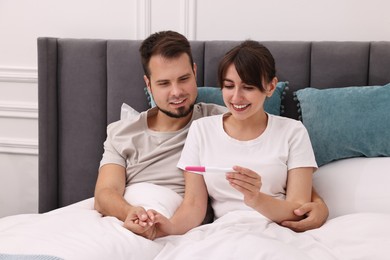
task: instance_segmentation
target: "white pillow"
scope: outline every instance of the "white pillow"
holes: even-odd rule
[[[313,176],[313,184],[318,193],[325,201],[329,208],[329,219],[339,216],[354,213],[363,212],[390,213],[390,190],[389,186],[390,180],[390,157],[366,158],[358,157],[360,158],[353,158],[340,160],[321,166]]]
[[[168,218],[172,217],[174,213],[178,207],[181,203],[183,199],[179,194],[168,188],[150,183],[145,182],[139,183],[132,184],[126,188],[124,197],[126,201],[135,206],[143,206],[146,210],[150,209],[154,209]]]
[[[121,111],[120,118],[122,120],[133,120],[137,119],[140,113],[130,106],[125,103],[123,103],[121,107]]]

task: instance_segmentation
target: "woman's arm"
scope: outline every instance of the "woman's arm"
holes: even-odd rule
[[[329,211],[327,205],[315,190],[313,187],[312,192],[312,201],[304,204],[300,207],[294,210],[294,213],[298,216],[304,216],[303,220],[295,221],[286,221],[282,222],[282,225],[293,230],[297,232],[301,232],[321,227],[326,221],[329,215]]]
[[[195,227],[199,226],[202,222],[206,214],[208,199],[207,189],[202,175],[184,171],[185,183],[185,193],[183,201],[170,220],[159,214],[156,213],[155,220],[157,231],[156,237],[160,237],[168,235],[174,235],[183,234]]]
[[[273,197],[267,194],[260,192],[261,182],[261,177],[251,170],[241,167],[234,167],[234,170],[238,171],[238,173],[230,173],[226,176],[232,186],[244,194],[244,201],[246,204],[276,223],[280,223],[287,220],[296,220],[304,218],[294,214],[294,210],[307,202],[311,201],[312,180],[313,168],[309,167],[291,169],[288,172],[287,189],[286,200],[281,200]]]

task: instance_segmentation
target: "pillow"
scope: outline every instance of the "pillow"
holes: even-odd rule
[[[364,212],[385,213],[390,213],[390,191],[387,184],[390,183],[390,157],[383,157],[369,158],[361,157],[357,158],[343,159],[338,161],[332,162],[318,168],[313,177],[313,186],[321,197],[323,198],[329,209],[329,219],[348,214]]]
[[[358,157],[367,157],[390,156],[390,113],[389,109],[390,99],[390,84],[383,86],[350,87],[329,89],[321,89],[307,88],[297,91],[295,94],[299,104],[302,121],[308,131],[311,140],[317,163],[320,166],[333,161],[345,158]]]
[[[126,187],[124,197],[126,201],[132,205],[144,207],[146,210],[151,209],[156,210],[168,218],[172,217],[177,208],[179,207],[183,199],[179,194],[169,188],[154,184],[145,182],[141,182],[132,184]]]
[[[264,105],[265,111],[271,114],[278,115],[282,114],[284,112],[283,107],[281,104],[281,101],[286,93],[285,92],[288,88],[288,82],[278,82],[275,90],[272,96],[266,100]],[[206,86],[198,88],[198,96],[195,103],[203,102],[204,103],[212,103],[220,105],[225,106],[223,101],[221,89],[217,87],[211,87]],[[145,87],[145,92],[149,101],[151,107],[154,107],[156,105],[152,97]]]
[[[139,114],[140,113],[133,108],[125,103],[123,103],[121,107],[121,111],[120,118],[122,120],[128,120],[132,121],[138,118]]]

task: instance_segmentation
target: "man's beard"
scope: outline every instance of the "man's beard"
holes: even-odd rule
[[[193,111],[194,105],[193,103],[188,109],[189,110],[185,110],[185,107],[181,107],[177,109],[177,113],[175,113],[162,109],[161,108],[157,106],[158,109],[165,114],[170,117],[175,118],[181,118],[185,117],[190,114]]]

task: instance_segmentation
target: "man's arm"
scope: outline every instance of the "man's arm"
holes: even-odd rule
[[[100,168],[98,177],[97,182],[95,188],[95,209],[105,216],[113,216],[123,221],[127,218],[127,213],[131,207],[126,201],[123,196],[124,194],[126,182],[126,177],[125,168],[119,165],[113,164],[106,164]]]
[[[294,210],[294,213],[298,216],[302,216],[306,215],[306,218],[299,221],[285,221],[280,224],[291,229],[297,232],[301,232],[321,227],[326,221],[328,217],[329,213],[328,207],[323,200],[315,190],[313,186],[312,191],[312,201],[303,205],[297,209]]]
[[[105,216],[113,216],[124,222],[124,226],[135,233],[141,233],[147,231],[144,229],[153,223],[148,216],[144,208],[130,205],[124,198],[124,194],[126,185],[126,172],[124,167],[116,164],[106,164],[100,168],[95,190],[95,209]]]

